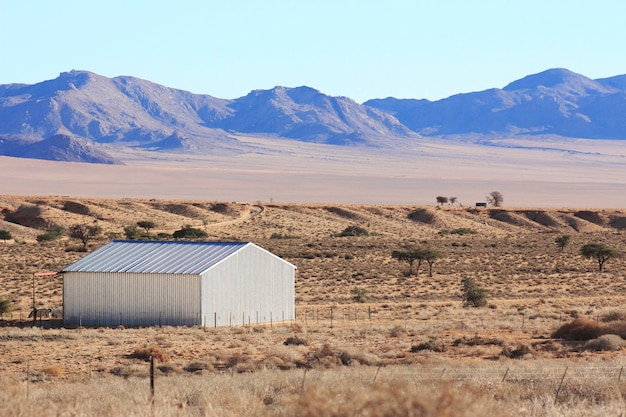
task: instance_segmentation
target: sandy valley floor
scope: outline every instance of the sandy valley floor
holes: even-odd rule
[[[112,166],[56,162],[0,157],[0,194],[35,195],[66,195],[86,197],[192,199],[215,201],[257,201],[382,204],[433,204],[436,195],[455,196],[462,205],[469,205],[483,201],[489,192],[496,190],[504,194],[506,206],[531,207],[579,207],[616,208],[626,206],[626,162],[624,144],[618,141],[594,141],[574,140],[567,142],[545,140],[539,141],[503,140],[496,147],[442,140],[425,140],[414,146],[400,151],[378,150],[318,145],[282,140],[242,137],[241,140],[258,146],[260,152],[235,155],[216,154],[197,156],[174,154],[137,153],[117,155],[127,163],[123,166]]]

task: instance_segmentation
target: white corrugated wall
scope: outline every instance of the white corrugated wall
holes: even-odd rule
[[[295,319],[295,267],[255,245],[248,245],[207,271],[202,277],[202,319],[205,326],[220,326],[275,322]]]
[[[63,281],[64,323],[69,324],[76,324],[92,326],[106,326],[195,325],[201,324],[200,295],[200,275],[160,274],[72,272],[63,272]]]

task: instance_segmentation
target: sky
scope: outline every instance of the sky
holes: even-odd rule
[[[522,77],[552,68],[566,68],[590,78],[602,78],[626,73],[626,3],[622,0],[473,0],[306,0],[150,0],[100,1],[78,0],[0,0],[0,84],[19,83],[32,84],[57,77],[59,73],[72,70],[87,70],[108,77],[127,75],[137,77],[170,87],[227,99],[239,98],[256,89],[309,86],[331,96],[347,96],[361,103],[369,99],[391,97],[437,100],[454,94],[502,87]]]

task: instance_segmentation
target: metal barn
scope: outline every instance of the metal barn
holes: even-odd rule
[[[112,241],[63,269],[63,307],[64,323],[91,326],[152,326],[156,325],[219,326],[264,323],[295,319],[295,266],[253,243],[225,242],[131,241]]]

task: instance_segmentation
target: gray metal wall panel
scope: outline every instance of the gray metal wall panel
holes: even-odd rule
[[[93,326],[115,326],[119,325],[132,326],[167,325],[197,325],[201,323],[200,298],[200,275],[194,275],[115,273],[70,272],[64,272],[64,320],[66,324],[79,324]]]
[[[239,325],[251,323],[263,323],[295,319],[295,267],[272,254],[254,245],[248,245],[202,275],[202,318],[205,326],[215,326]]]

